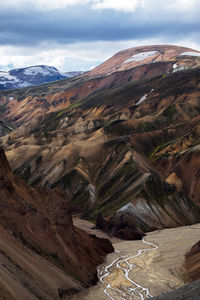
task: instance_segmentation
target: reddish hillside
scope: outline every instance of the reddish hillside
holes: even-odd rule
[[[164,45],[152,45],[148,46],[144,46],[132,48],[125,50],[119,52],[99,66],[89,72],[89,76],[97,76],[108,75],[115,72],[123,71],[129,69],[143,66],[148,64],[170,62],[175,64],[172,66],[172,70],[176,70],[181,66],[187,66],[186,61],[188,64],[189,53],[195,55],[195,53],[199,54],[200,52],[189,48],[176,46]]]
[[[113,251],[113,247],[109,241],[104,239],[100,239],[94,236],[90,235],[79,229],[73,226],[72,219],[68,206],[66,195],[57,190],[55,190],[49,193],[43,190],[37,190],[28,186],[20,179],[12,173],[3,150],[4,149],[0,149],[0,226],[12,233],[16,239],[21,240],[22,243],[61,268],[67,273],[81,282],[87,285],[95,283],[97,279],[96,271],[96,267],[102,263],[106,254]]]

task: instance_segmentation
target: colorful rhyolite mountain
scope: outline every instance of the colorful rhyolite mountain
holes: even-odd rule
[[[3,71],[0,71],[0,90],[15,89],[23,88],[33,86],[50,82],[55,81],[66,78],[70,78],[74,76],[77,76],[82,74],[82,72],[67,72],[63,73],[59,71],[55,67],[43,65],[38,65],[36,66],[32,66],[24,68],[14,69],[11,70],[7,72]]]
[[[97,223],[97,227],[119,237],[132,239],[141,238],[145,232],[156,229],[200,222],[199,193],[200,180],[198,166],[199,156],[200,108],[199,104],[200,52],[188,48],[164,45],[133,48],[120,52],[104,63],[93,70],[81,76],[23,90],[0,92],[1,118],[17,128],[8,135],[1,138],[1,142],[5,149],[13,170],[33,186],[43,186],[49,189],[60,185],[67,193],[73,213]]]

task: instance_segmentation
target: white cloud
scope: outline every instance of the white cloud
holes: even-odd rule
[[[69,6],[81,5],[90,4],[92,9],[111,9],[119,11],[129,12],[133,12],[137,9],[136,8],[140,6],[144,7],[146,3],[147,0],[123,0],[125,1],[117,0],[14,0],[10,1],[6,0],[1,0],[1,6],[8,7],[14,7],[18,9],[25,7],[28,8],[32,8],[44,10],[52,10],[63,9]]]
[[[145,0],[123,0],[97,0],[92,6],[93,9],[113,9],[118,11],[133,12],[140,6],[145,6],[146,2]]]
[[[195,11],[199,5],[199,0],[139,0],[0,0],[1,4],[1,8],[6,7],[10,8],[14,8],[18,10],[22,10],[23,8],[30,9],[42,10],[46,11],[51,10],[65,9],[66,7],[78,5],[76,6],[82,6],[87,4],[93,9],[97,9],[101,10],[106,9],[110,9],[118,11],[129,12],[135,12],[137,8],[141,7],[144,8],[148,8],[149,11],[155,10],[159,7],[163,10],[171,11],[173,13],[179,13],[177,12],[186,13],[189,11]]]
[[[91,1],[89,0],[10,0],[12,1],[6,0],[1,0],[1,6],[6,7],[13,7],[18,9],[22,9],[24,7],[28,8],[32,8],[44,10],[52,10],[63,9],[67,7],[68,6],[80,5],[80,4],[84,5]]]
[[[192,10],[193,11],[197,9],[198,6],[199,8],[199,0],[171,0],[167,2],[166,7],[167,9],[172,11],[175,12],[188,12]]]
[[[32,65],[38,65],[42,64],[49,65],[57,67],[60,71],[73,71],[79,70],[84,71],[89,69],[98,64],[108,58],[111,53],[112,56],[112,49],[110,52],[108,49],[112,43],[107,43],[107,47],[100,47],[101,43],[80,43],[63,45],[54,43],[47,42],[35,47],[29,47],[7,46],[0,46],[0,53],[1,61],[0,63],[2,70],[7,70],[9,65],[13,65],[15,69],[16,68],[26,67]]]

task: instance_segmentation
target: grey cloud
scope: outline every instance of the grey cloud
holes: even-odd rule
[[[186,36],[195,36],[196,40],[200,41],[200,34],[199,36],[200,24],[199,19],[196,12],[187,16],[187,22],[176,12],[168,14],[158,5],[157,9],[152,9],[148,12],[144,10],[140,9],[135,13],[127,13],[117,12],[110,10],[103,11],[99,10],[92,10],[88,5],[80,6],[72,6],[62,10],[44,12],[40,11],[29,10],[23,11],[1,10],[0,15],[0,45],[12,45],[33,46],[46,41],[54,41],[63,44],[79,42],[96,41],[104,40],[105,41],[115,41],[135,39],[140,39],[157,38],[161,37],[172,40],[176,38],[180,40]]]

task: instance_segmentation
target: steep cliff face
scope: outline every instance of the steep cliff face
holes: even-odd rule
[[[106,254],[114,250],[109,240],[96,238],[73,226],[72,220],[67,201],[66,196],[58,190],[47,192],[43,190],[37,190],[28,186],[20,179],[13,174],[10,168],[3,150],[1,147],[0,152],[0,226],[12,233],[15,238],[20,241],[29,248],[33,250],[38,254],[64,270],[69,275],[76,279],[83,284],[88,285],[93,284],[97,280],[96,269],[97,265],[101,264]]]

